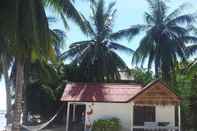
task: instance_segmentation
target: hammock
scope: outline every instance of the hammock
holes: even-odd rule
[[[58,114],[55,114],[50,120],[44,123],[34,126],[29,126],[23,125],[21,126],[29,131],[39,131],[46,127],[55,119]]]
[[[54,116],[48,121],[44,123],[34,126],[30,126],[22,125],[23,128],[29,131],[39,131],[43,129],[49,125],[58,115],[63,107],[63,105]]]

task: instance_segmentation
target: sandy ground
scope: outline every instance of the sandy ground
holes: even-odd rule
[[[59,127],[49,128],[41,130],[42,131],[65,131],[65,126],[57,126]]]
[[[67,127],[63,126],[56,126],[58,127],[47,128],[40,131],[65,131],[65,128]],[[11,131],[10,127],[9,129],[8,127],[7,130],[0,130],[1,131]],[[24,131],[29,131],[27,130],[21,130]]]

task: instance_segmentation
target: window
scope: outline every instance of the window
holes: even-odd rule
[[[144,122],[155,122],[155,107],[151,106],[134,106],[134,125],[137,126],[143,126],[144,124]]]

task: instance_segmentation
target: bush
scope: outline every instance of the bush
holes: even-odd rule
[[[92,127],[92,131],[120,131],[120,127],[121,128],[119,119],[115,118],[110,118],[112,119],[102,119],[95,121],[94,122]]]

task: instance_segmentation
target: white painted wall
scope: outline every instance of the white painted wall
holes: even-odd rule
[[[134,122],[130,121],[133,119],[131,119],[133,107],[132,104],[128,103],[94,103],[93,107],[92,105],[93,113],[94,114],[90,115],[91,124],[92,123],[96,120],[101,119],[106,119],[114,117],[118,118],[122,127],[122,131],[131,131],[131,124]],[[87,111],[89,107],[88,106],[92,104],[90,103],[86,103],[87,107]]]
[[[167,105],[169,106],[156,106],[156,122],[169,122],[173,124],[174,126],[175,124],[175,106],[171,105]]]
[[[118,118],[122,127],[122,131],[132,131],[133,125],[133,103],[95,103],[93,104],[89,102],[77,102],[75,103],[81,104],[85,104],[86,106],[86,112],[90,111],[90,106],[93,110],[93,114],[86,116],[86,124],[93,124],[94,121],[100,119],[106,119],[114,117]],[[156,106],[156,122],[169,122],[175,125],[175,106],[171,105],[173,106]],[[89,121],[90,119],[90,123]]]

